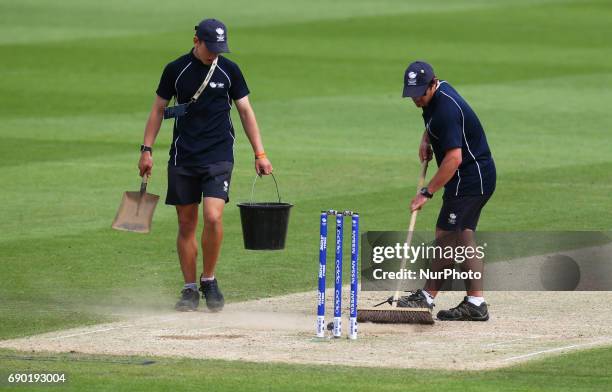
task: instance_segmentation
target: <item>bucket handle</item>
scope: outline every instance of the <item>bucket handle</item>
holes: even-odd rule
[[[274,181],[276,188],[277,195],[278,199],[278,202],[281,203],[281,199],[279,191],[278,184],[273,173],[270,173]],[[253,199],[254,193],[255,184],[260,175],[256,175],[253,182],[252,186],[251,197],[250,201],[253,203]]]

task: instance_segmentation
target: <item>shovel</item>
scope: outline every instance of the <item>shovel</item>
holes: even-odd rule
[[[148,175],[143,175],[141,186],[139,192],[125,192],[113,223],[112,228],[117,230],[144,233],[149,233],[151,228],[151,223],[155,208],[160,197],[146,192]]]

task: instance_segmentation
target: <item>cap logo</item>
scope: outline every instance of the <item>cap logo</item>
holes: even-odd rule
[[[225,40],[225,32],[223,28],[218,28],[215,30],[217,34],[217,42],[224,42]]]
[[[417,74],[414,72],[412,71],[408,73],[408,77],[409,79],[407,83],[407,84],[412,86],[416,85],[417,81],[416,78]]]

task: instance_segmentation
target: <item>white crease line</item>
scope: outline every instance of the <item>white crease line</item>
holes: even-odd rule
[[[225,326],[214,326],[216,327],[211,327],[199,330],[200,331],[208,331],[218,329],[225,328]]]
[[[53,340],[62,339],[73,337],[86,335],[96,333],[108,331],[117,329],[120,327],[111,327],[113,328],[108,328],[91,331],[84,332],[68,335],[66,335],[55,337],[49,339]]]
[[[602,341],[598,341],[581,344],[578,344],[550,349],[527,354],[503,359],[504,362],[522,359],[531,357],[542,354],[560,351],[576,348],[589,346],[601,344],[608,343],[612,342],[612,340],[606,340]]]
[[[124,325],[120,326],[89,331],[68,335],[64,335],[56,337],[50,338],[52,340],[56,340],[63,339],[80,336],[103,332],[125,328],[135,327],[143,323],[139,324]],[[212,327],[206,328],[199,331],[208,331],[216,329],[222,328],[222,326]],[[163,321],[169,321],[177,317],[172,317]]]
[[[514,339],[506,341],[494,343],[492,343],[484,345],[484,347],[492,347],[496,346],[503,345],[515,342],[522,341],[529,339],[536,339],[541,338],[537,336],[533,336],[531,337],[530,337]]]
[[[178,319],[182,317],[183,316],[169,316],[169,317],[156,320],[143,320],[137,324],[142,324],[153,323],[157,322],[161,323],[169,321],[173,321]]]
[[[187,336],[197,336],[198,333],[218,329],[224,328],[224,326],[217,326],[213,327],[210,327],[202,329],[193,330],[194,335],[186,335]],[[172,335],[166,335],[169,336],[185,336],[185,335],[179,334],[176,334]],[[160,331],[161,332],[164,330]]]
[[[64,335],[50,338],[50,340],[57,340],[75,337],[80,336],[88,335],[96,333],[105,332],[118,329],[134,327],[144,325],[151,323],[159,323],[176,320],[180,316],[173,316],[158,320],[144,320],[138,323],[130,324],[101,329],[72,334],[68,335]]]

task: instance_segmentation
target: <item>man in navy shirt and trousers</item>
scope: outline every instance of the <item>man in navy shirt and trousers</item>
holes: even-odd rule
[[[185,284],[175,308],[180,311],[195,311],[200,301],[196,279],[196,263],[198,248],[196,234],[200,203],[203,199],[204,228],[201,239],[203,258],[203,271],[200,277],[200,290],[209,310],[218,311],[224,307],[224,299],[214,274],[220,252],[223,235],[222,217],[224,206],[229,200],[229,189],[234,160],[233,153],[235,134],[230,114],[232,103],[235,103],[244,129],[255,154],[255,170],[258,175],[269,175],[272,171],[272,166],[265,154],[254,112],[248,98],[249,90],[238,65],[219,54],[229,52],[226,25],[215,19],[205,19],[195,27],[194,46],[188,53],[166,65],[157,88],[157,94],[146,125],[139,166],[140,175],[150,175],[153,165],[152,148],[169,102],[174,96],[177,107],[188,108],[182,113],[174,114],[173,136],[168,164],[168,187],[166,204],[175,205],[178,218],[177,248]],[[196,92],[203,87],[204,91],[194,100]]]
[[[416,107],[422,108],[425,127],[419,150],[419,157],[421,161],[432,159],[432,147],[439,168],[427,186],[423,188],[412,201],[410,207],[412,211],[421,209],[436,192],[444,187],[443,202],[436,225],[436,245],[469,246],[474,244],[474,235],[481,211],[495,190],[496,180],[496,169],[482,125],[474,112],[468,104],[448,82],[439,80],[430,65],[420,60],[410,64],[405,72],[403,97],[411,97]],[[487,321],[489,317],[487,305],[483,297],[482,280],[467,282],[467,295],[457,307],[447,310],[442,310],[436,315],[439,320]],[[434,300],[444,281],[429,279],[424,288],[398,300],[398,307],[426,307],[433,309]],[[470,260],[463,263],[461,267],[474,271],[482,272],[482,261]],[[442,270],[453,266],[454,260],[434,260],[433,270]]]

